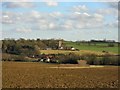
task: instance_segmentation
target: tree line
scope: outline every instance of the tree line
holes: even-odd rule
[[[29,58],[25,58],[25,56],[36,55],[41,55],[40,50],[45,50],[47,48],[58,49],[59,47],[59,40],[52,39],[44,40],[37,39],[37,40],[32,39],[28,39],[26,40],[22,38],[17,40],[12,39],[8,39],[2,40],[2,53],[4,53],[16,55],[17,56],[10,56],[12,57],[5,56],[9,58],[5,59],[7,58],[3,57],[4,60],[8,60],[8,61],[12,59],[17,60],[28,61],[27,59]],[[93,65],[120,65],[120,61],[118,56],[114,57],[115,56],[105,55],[101,57],[91,54],[83,55],[80,56],[73,53],[70,53],[66,55],[62,54],[54,55],[54,57],[52,61],[50,62],[53,63],[64,63],[64,64],[68,63],[73,64],[77,64],[78,62],[78,60],[86,60],[88,64]]]
[[[58,40],[51,39],[47,40],[39,40],[41,39],[33,40],[35,39],[29,40],[31,39],[26,40],[22,38],[17,40],[12,39],[8,39],[2,40],[2,52],[5,53],[14,54],[19,55],[23,54],[23,55],[38,54],[39,54],[39,50],[43,50],[49,47],[51,47],[53,49],[58,49]]]

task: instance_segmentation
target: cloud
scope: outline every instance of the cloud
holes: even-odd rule
[[[57,11],[58,12],[53,12],[49,14],[50,16],[58,18],[58,17],[62,17],[62,13]]]
[[[15,32],[16,30],[16,32],[25,33],[29,33],[33,31],[29,28],[25,28],[23,27],[21,28],[16,28]]]
[[[5,15],[1,18],[3,19],[2,22],[4,24],[13,24],[12,18],[11,20],[10,17],[7,15]]]
[[[59,12],[43,13],[36,11],[32,11],[30,12],[22,13],[8,12],[4,12],[3,17],[5,18],[2,20],[4,23],[5,24],[23,24],[28,25],[33,28],[31,29],[46,30],[48,29],[53,30],[61,30],[59,29],[64,30],[69,29],[73,30],[71,29],[89,28],[93,28],[91,27],[96,26],[103,22],[104,18],[102,15],[96,13],[94,14],[90,14],[86,12],[82,13],[79,13],[81,14],[75,12],[70,14],[63,14]],[[96,25],[91,25],[93,23]]]
[[[70,20],[66,20],[61,26],[62,29],[65,30],[70,30],[75,29],[74,25],[74,21],[69,19]]]
[[[68,13],[63,13],[58,11],[48,12],[42,12],[34,10],[27,12],[21,12],[23,13],[19,12],[20,13],[16,12],[8,12],[4,11],[2,15],[3,15],[3,20],[1,21],[5,24],[13,24],[15,26],[26,25],[30,28],[32,29],[30,30],[29,28],[28,31],[34,30],[74,30],[78,29],[78,30],[86,28],[92,29],[90,28],[95,28],[106,27],[104,26],[108,24],[103,23],[107,21],[105,21],[105,15],[103,14],[110,14],[110,11],[104,10],[106,11],[99,10],[93,13],[89,13],[91,12],[87,10],[89,9],[84,5],[79,5],[75,7],[78,7],[73,9]],[[15,29],[19,32],[26,32],[26,28],[22,28],[24,29]]]
[[[2,12],[2,19],[0,19],[1,20],[3,21],[0,21],[4,24],[13,24],[17,22],[21,21],[22,17],[22,13],[17,13],[11,12],[5,11],[7,12]]]
[[[49,1],[45,3],[49,6],[58,6],[58,2],[53,1]]]
[[[96,12],[103,15],[118,15],[118,9],[110,8],[106,9],[98,9]]]
[[[116,21],[107,23],[106,22],[105,27],[109,28],[108,27],[114,28],[118,28],[118,24],[119,26],[118,21],[117,19]]]
[[[108,2],[109,7],[112,8],[118,9],[118,2]]]
[[[73,24],[73,25],[75,28],[76,29],[89,28],[95,28],[96,26],[96,28],[101,26],[103,24],[104,20],[104,16],[100,14],[96,13],[91,13],[93,14],[85,12],[81,13],[79,12],[75,12],[71,14],[70,13],[67,17],[66,15],[67,20],[72,20]]]
[[[120,5],[119,1],[117,2],[108,2],[108,5],[111,10],[109,11],[111,11],[115,14],[112,15],[115,15],[116,14],[117,16],[120,11],[120,7],[119,3]]]
[[[49,20],[60,22],[64,17],[65,15],[58,11],[54,12],[52,12],[47,15],[46,13],[46,17],[49,18]]]
[[[80,12],[87,11],[89,9],[84,5],[80,5],[76,6],[73,6],[72,10],[75,12]]]
[[[94,17],[96,21],[103,21],[104,16],[100,14],[96,13],[93,15],[93,19]]]
[[[32,8],[36,6],[32,3],[30,2],[29,2],[5,2],[1,5],[4,7],[9,8]]]
[[[33,2],[35,0],[4,0],[1,2]]]
[[[56,27],[55,23],[49,23],[49,29],[54,29]]]
[[[38,19],[42,17],[40,12],[33,10],[35,11],[32,10],[29,14],[31,18],[33,18]]]

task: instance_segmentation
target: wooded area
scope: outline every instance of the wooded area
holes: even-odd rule
[[[59,50],[68,51],[66,50],[77,51],[79,53],[80,53],[79,49],[74,48],[75,45],[71,46],[67,45],[68,42],[70,43],[68,44],[72,43],[74,43],[69,41],[61,40],[53,40],[55,39],[41,40],[40,39],[34,40],[35,39],[29,40],[31,39],[26,40],[22,38],[17,40],[12,39],[8,39],[2,40],[2,50],[3,56],[2,60],[5,61],[33,61],[37,62],[42,61],[52,63],[62,63],[66,64],[67,63],[74,64],[78,64],[78,61],[81,60],[86,60],[87,62],[87,64],[94,65],[120,65],[119,58],[119,56],[112,56],[108,51],[102,50],[104,51],[100,52],[105,54],[101,56],[99,55],[90,53],[86,53],[82,55],[75,54],[74,52],[70,52],[66,54],[67,53],[58,53],[46,54],[41,52],[41,50],[44,50],[49,51],[49,49],[55,50]],[[102,46],[103,48],[103,45],[101,43],[102,41],[93,41],[93,40],[89,42],[82,42],[84,41],[78,42],[79,41],[73,42],[75,43],[76,45],[83,44],[87,44],[87,46],[94,46],[98,45],[98,47]],[[117,42],[106,42],[104,41],[105,42],[107,46],[104,46],[105,47],[107,48],[114,47],[112,48],[117,47]],[[62,43],[60,42],[59,44],[59,41],[62,41]],[[46,60],[50,59],[49,60],[49,61]],[[81,47],[80,45],[79,47]]]

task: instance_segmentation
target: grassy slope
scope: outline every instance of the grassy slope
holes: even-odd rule
[[[79,55],[86,54],[90,54],[103,55],[105,53],[95,51],[85,50],[76,51],[66,50],[40,50],[41,53],[48,54],[59,54],[57,53],[65,54],[74,53]],[[112,52],[111,54],[113,54]]]
[[[116,47],[107,47],[108,44],[106,43],[97,43],[95,47],[93,44],[89,46],[88,44],[78,44],[74,42],[66,42],[64,43],[68,46],[72,46],[76,48],[81,50],[85,50],[98,51],[102,52],[104,50],[110,52],[116,53],[117,55],[118,51],[118,47],[116,43],[115,46]]]

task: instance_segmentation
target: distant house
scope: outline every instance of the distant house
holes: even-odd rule
[[[52,50],[52,48],[46,48],[46,50]]]
[[[70,49],[74,51],[76,49],[73,47]]]
[[[45,59],[40,59],[41,62],[45,61],[43,60]]]
[[[35,55],[28,55],[28,57],[33,58],[35,58]]]
[[[55,56],[54,54],[46,54],[48,55],[42,54],[40,58],[39,57],[38,61],[45,62],[49,63],[50,62],[53,60],[54,60]]]
[[[48,62],[50,62],[50,58],[48,56],[45,61]]]
[[[62,50],[65,48],[61,47],[58,49]]]

